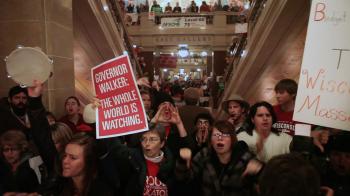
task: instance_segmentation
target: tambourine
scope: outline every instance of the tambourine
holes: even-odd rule
[[[26,47],[18,46],[15,50],[10,53],[5,59],[7,72],[9,77],[13,79],[14,81],[22,86],[32,86],[34,80],[44,83],[52,74],[53,66],[53,60],[48,57],[45,53],[40,50],[40,48]]]

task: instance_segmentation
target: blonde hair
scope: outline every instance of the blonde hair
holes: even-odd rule
[[[8,130],[1,135],[0,140],[0,146],[2,150],[6,145],[11,146],[16,146],[21,150],[19,151],[24,152],[28,151],[29,145],[25,135],[22,131],[16,130]]]
[[[64,123],[58,122],[50,126],[51,136],[54,143],[60,143],[64,146],[70,141],[73,136],[73,133],[69,126]]]

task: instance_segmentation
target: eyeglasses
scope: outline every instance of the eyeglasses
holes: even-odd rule
[[[225,133],[216,133],[212,134],[212,137],[220,138],[224,138],[231,137],[231,134]]]
[[[198,120],[197,123],[197,125],[209,125],[209,121],[207,120]]]
[[[155,143],[161,140],[159,139],[161,138],[153,137],[147,138],[145,137],[140,139],[141,143],[147,143],[147,142],[151,143]]]
[[[9,152],[12,151],[10,152],[19,151],[19,148],[4,148],[3,147],[2,152]]]

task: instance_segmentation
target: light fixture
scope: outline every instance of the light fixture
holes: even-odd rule
[[[163,72],[167,72],[168,70],[167,69],[163,69]]]
[[[103,7],[104,11],[108,11],[109,9],[107,5],[103,5]]]
[[[205,51],[203,51],[200,53],[202,57],[205,57],[209,54]]]
[[[197,68],[197,72],[200,72],[202,70],[199,68]]]
[[[138,46],[134,44],[133,47],[134,48],[136,48]]]
[[[243,57],[247,54],[246,50],[242,50],[241,55],[241,57]]]
[[[178,51],[178,56],[182,57],[180,58],[185,58],[189,56],[190,54],[189,49],[186,47],[180,47]]]
[[[248,2],[247,1],[244,5],[244,9],[246,9],[246,10],[250,8],[250,3]]]

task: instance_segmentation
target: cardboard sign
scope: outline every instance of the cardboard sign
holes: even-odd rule
[[[91,72],[92,76],[94,89],[97,97],[100,101],[101,105],[97,110],[96,117],[96,138],[105,138],[130,134],[148,130],[147,118],[133,72],[128,55],[124,55],[105,62],[93,68]]]
[[[313,0],[311,10],[303,59],[293,119],[295,121],[304,122],[329,127],[345,130],[350,130],[350,35],[350,0]]]

